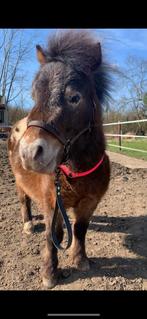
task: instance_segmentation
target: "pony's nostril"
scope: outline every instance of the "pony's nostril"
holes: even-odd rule
[[[43,151],[43,147],[39,145],[38,145],[36,149],[34,154],[33,159],[36,160],[42,155]]]
[[[25,152],[22,152],[21,154],[23,159],[27,158],[26,157],[26,156]]]

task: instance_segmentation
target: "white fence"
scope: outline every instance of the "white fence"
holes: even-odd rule
[[[105,126],[117,126],[118,128],[118,134],[105,133],[105,136],[108,137],[118,137],[118,145],[114,144],[108,143],[108,145],[114,147],[119,148],[120,152],[123,149],[139,152],[143,153],[147,153],[147,150],[145,150],[134,148],[122,146],[122,138],[143,138],[147,139],[147,135],[138,135],[122,134],[122,125],[133,123],[147,122],[147,119],[141,119],[143,120],[139,120],[129,121],[120,122],[106,123],[102,125]]]
[[[117,121],[119,122],[105,123],[103,125],[104,127],[111,126],[117,126],[118,128],[118,134],[105,133],[105,136],[109,138],[110,137],[118,137],[118,145],[110,143],[106,144],[112,147],[119,148],[120,152],[122,149],[126,150],[124,149],[128,150],[143,153],[147,153],[147,150],[145,150],[134,148],[123,146],[122,145],[122,139],[125,138],[142,138],[147,139],[147,135],[143,136],[145,135],[122,134],[122,125],[134,123],[147,122],[147,119],[143,119],[141,120],[127,121],[121,122]],[[0,125],[0,133],[6,133],[10,131],[11,127],[11,126],[2,125],[1,127]]]

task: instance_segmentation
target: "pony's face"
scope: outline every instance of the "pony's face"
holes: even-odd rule
[[[86,64],[85,69],[78,70],[78,65],[84,63],[86,44],[86,39],[84,39],[82,46],[77,35],[70,38],[70,34],[63,37],[63,43],[60,43],[61,47],[58,48],[59,56],[49,58],[49,52],[48,54],[39,46],[37,46],[37,55],[41,65],[40,69],[34,80],[32,88],[32,93],[35,105],[28,117],[28,122],[35,120],[43,121],[46,123],[53,123],[60,133],[66,139],[74,137],[78,132],[88,125],[92,117],[92,106],[95,90],[92,75],[92,66]],[[60,162],[63,155],[63,146],[55,136],[38,127],[29,127],[26,131],[20,142],[20,146],[19,151],[22,162],[24,168],[31,169],[40,172],[54,172],[57,166]],[[89,64],[92,59],[93,49],[97,48],[97,58],[95,58],[93,64],[97,62],[98,66],[101,62],[100,51],[100,46],[96,46],[96,44],[91,41],[89,50],[91,54],[89,58]],[[66,58],[62,60],[60,56],[60,49],[62,55]],[[54,46],[57,50],[56,40]],[[73,56],[71,63],[70,62],[70,58]],[[68,46],[67,45],[67,40],[69,41]]]

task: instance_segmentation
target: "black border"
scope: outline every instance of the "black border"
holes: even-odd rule
[[[41,2],[39,1],[34,3],[28,2],[30,3],[24,2],[25,3],[17,2],[16,4],[13,2],[6,3],[6,8],[4,2],[2,2],[1,7],[0,28],[91,28],[147,28],[147,20],[146,13],[145,2],[141,3],[135,2],[132,3],[105,1],[94,2],[86,1],[83,4],[75,1],[67,2],[60,1],[60,2],[55,1]]]
[[[32,317],[41,319],[45,318],[49,318],[48,314],[55,313],[85,313],[89,314],[93,313],[100,314],[100,319],[109,318],[127,318],[128,316],[131,318],[135,317],[142,318],[146,317],[146,312],[144,308],[146,305],[147,296],[147,292],[143,291],[142,292],[136,291],[112,291],[50,291],[4,291],[0,293],[0,314],[1,318],[10,317],[19,318],[23,317],[28,318]],[[2,317],[1,315],[2,312],[5,315]]]
[[[46,314],[53,313],[100,313],[100,318],[119,318],[134,317],[134,314],[140,318],[146,317],[146,307],[147,291],[0,291],[0,318],[10,317],[19,318],[23,317],[28,318],[32,316],[34,318],[49,318]],[[7,8],[1,8],[0,28],[55,28],[59,29],[80,28],[92,29],[105,28],[147,28],[147,20],[145,4],[134,2],[132,6],[130,4],[130,11],[128,5],[123,2],[118,2],[114,4],[104,1],[103,5],[96,2],[96,6],[89,2],[85,2],[81,10],[79,7],[79,3],[71,2],[64,6],[62,2],[59,4],[55,2],[55,8],[50,4],[37,2],[31,6],[31,3],[18,3],[15,8],[14,3],[6,3]]]

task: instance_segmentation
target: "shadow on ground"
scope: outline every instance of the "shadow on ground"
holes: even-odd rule
[[[131,217],[111,217],[93,216],[90,224],[88,228],[96,232],[121,232],[126,234],[126,236],[123,245],[130,251],[131,251],[137,255],[136,258],[128,258],[114,257],[110,258],[104,257],[98,257],[90,258],[91,269],[85,272],[81,272],[73,267],[71,267],[69,271],[72,275],[63,280],[61,276],[62,285],[73,282],[79,279],[84,279],[89,278],[106,276],[107,277],[115,277],[120,276],[131,280],[139,278],[147,279],[147,216]]]

